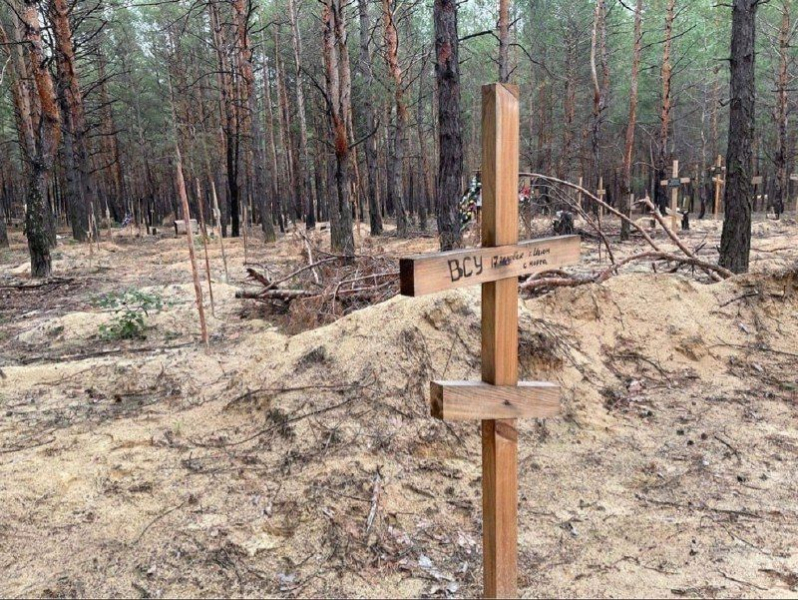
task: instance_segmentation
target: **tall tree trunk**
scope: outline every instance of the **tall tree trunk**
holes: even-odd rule
[[[300,168],[296,178],[297,192],[300,198],[307,198],[304,206],[306,229],[315,229],[316,222],[315,217],[315,195],[313,190],[312,175],[314,167],[309,158],[307,134],[307,125],[303,84],[303,76],[301,60],[302,42],[298,22],[296,6],[297,0],[288,0],[289,19],[292,31],[292,40],[295,69],[295,83],[297,106],[297,111],[299,119],[299,148]]]
[[[777,130],[777,146],[774,160],[776,173],[775,184],[775,192],[772,201],[777,218],[784,210],[789,187],[789,175],[787,167],[787,152],[788,86],[789,80],[788,65],[790,49],[791,26],[790,2],[783,2],[780,8],[782,15],[779,31],[778,42],[778,53],[779,57],[776,81],[776,88],[777,100],[775,110],[775,119]]]
[[[755,114],[755,57],[756,13],[761,0],[733,0],[730,72],[730,119],[727,158],[727,182],[725,192],[725,217],[721,241],[720,265],[736,273],[748,272],[751,238],[752,184],[752,147],[754,140]]]
[[[360,46],[358,66],[364,97],[362,105],[362,112],[368,138],[364,141],[368,188],[368,200],[371,236],[381,235],[383,231],[383,224],[379,201],[379,189],[377,157],[376,121],[373,94],[374,79],[371,52],[371,30],[368,0],[358,0],[359,18],[359,37]]]
[[[343,12],[343,0],[326,0],[322,12],[323,51],[329,124],[336,159],[334,176],[337,199],[330,202],[331,210],[331,244],[334,251],[340,252],[347,256],[354,256],[354,243],[350,197],[350,146],[347,128],[347,112],[350,108],[351,81],[346,48],[345,16]]]
[[[280,177],[281,172],[278,166],[277,149],[275,141],[274,128],[274,114],[271,90],[271,79],[269,73],[268,62],[268,58],[264,56],[263,76],[264,94],[264,102],[266,106],[266,112],[269,147],[269,155],[272,171],[270,180],[271,204],[271,212],[272,216],[277,218],[281,230],[284,234],[284,226],[282,217],[282,213],[279,201]],[[265,47],[265,33],[264,35],[264,49]]]
[[[240,164],[240,103],[236,96],[233,78],[233,67],[228,55],[228,44],[219,7],[219,0],[210,0],[208,7],[210,15],[212,33],[217,54],[219,71],[218,77],[221,90],[223,114],[222,125],[225,142],[224,147],[227,178],[227,191],[231,224],[231,235],[237,238],[240,234],[240,209],[241,197],[239,168]],[[225,224],[222,229],[227,229]]]
[[[606,73],[606,67],[604,63],[604,53],[600,45],[604,37],[605,0],[596,0],[591,45],[591,72],[593,84],[593,115],[591,133],[591,151],[593,158],[593,175],[597,185],[601,174],[601,157],[600,152],[601,132],[606,104],[606,90],[604,86],[605,81],[600,81],[597,60],[602,60],[602,73]],[[607,75],[602,78],[606,81]]]
[[[114,194],[108,203],[112,214],[118,219],[124,218],[126,209],[128,206],[122,162],[119,148],[118,133],[114,118],[112,101],[108,88],[108,77],[106,71],[106,58],[101,48],[98,48],[97,57],[100,101],[102,120],[102,143],[107,164],[103,166],[108,171]]]
[[[284,153],[284,162],[287,175],[288,189],[295,190],[294,178],[299,176],[294,169],[295,162],[290,133],[290,109],[286,90],[283,66],[279,52],[279,27],[275,27],[275,50],[276,86],[279,108],[279,135]],[[294,195],[290,212],[292,220],[302,219],[302,199]],[[286,191],[290,198],[290,193]]]
[[[632,184],[632,176],[631,172],[637,117],[638,95],[638,87],[642,42],[642,20],[643,0],[637,0],[635,9],[634,30],[634,43],[630,90],[629,115],[625,140],[621,205],[626,216],[631,218],[632,208],[631,204]],[[622,221],[620,238],[624,241],[628,240],[630,236],[630,224],[626,221]]]
[[[252,52],[249,40],[249,17],[252,12],[251,0],[233,0],[234,20],[235,27],[239,89],[238,93],[239,119],[239,146],[243,146],[243,152],[239,156],[239,160],[243,161],[245,168],[246,182],[243,188],[249,191],[248,198],[253,199],[258,196],[257,206],[265,206],[265,187],[258,186],[254,180],[254,165],[257,155],[257,148],[260,138],[256,116],[256,104],[254,96],[254,71],[252,63]]]
[[[509,6],[510,0],[499,0],[499,16],[498,20],[499,40],[499,57],[498,61],[499,69],[499,83],[508,83],[510,79],[509,50],[510,45],[509,32],[510,28],[509,13]]]
[[[73,237],[79,241],[89,240],[89,210],[91,206],[98,208],[93,173],[87,139],[87,129],[83,97],[77,73],[72,31],[69,18],[69,6],[66,0],[49,0],[49,14],[55,46],[58,86],[58,95],[62,102],[64,121],[62,129],[64,136],[69,197],[68,205]]]
[[[668,176],[669,138],[672,98],[671,99],[672,67],[671,58],[673,35],[673,25],[675,17],[675,6],[676,0],[667,0],[662,64],[661,68],[662,90],[661,105],[659,150],[658,155],[656,181],[660,181]],[[665,215],[665,208],[668,204],[667,189],[657,184],[656,191],[657,204],[661,213]]]
[[[45,278],[51,276],[52,268],[48,224],[51,220],[51,213],[47,198],[49,176],[52,170],[60,138],[60,118],[53,81],[47,66],[48,57],[42,37],[37,0],[26,0],[22,3],[15,3],[15,10],[21,21],[28,73],[32,78],[32,84],[23,86],[28,97],[29,112],[23,116],[28,144],[33,151],[28,157],[29,165],[29,180],[25,221],[25,228],[31,260],[31,275],[35,278]]]
[[[563,136],[562,147],[557,170],[559,179],[568,179],[572,176],[574,159],[573,152],[574,125],[576,106],[576,58],[579,34],[578,25],[569,22],[566,26],[564,43],[565,47],[565,62],[564,85],[563,104],[564,122],[562,126]]]
[[[399,41],[395,18],[396,0],[382,0],[384,31],[386,46],[385,58],[394,87],[395,115],[395,126],[393,131],[392,150],[392,163],[389,176],[389,197],[392,201],[396,212],[397,232],[400,237],[406,237],[409,233],[409,224],[404,194],[403,175],[404,159],[406,142],[407,110],[404,98],[404,87],[403,76],[399,61]]]
[[[435,200],[441,251],[460,247],[462,243],[459,208],[463,175],[463,148],[461,114],[461,105],[457,11],[457,0],[435,0],[434,11],[436,66],[435,68],[438,102],[439,146],[439,161]]]

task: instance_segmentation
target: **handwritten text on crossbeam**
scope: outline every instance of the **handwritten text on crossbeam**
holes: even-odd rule
[[[580,243],[578,236],[559,237],[528,241],[517,245],[454,251],[431,255],[423,255],[402,259],[400,266],[403,295],[416,296],[476,284],[529,275],[573,264],[579,259]]]
[[[517,252],[507,255],[499,255],[491,257],[488,269],[494,269],[507,267],[516,262],[522,262],[521,268],[525,270],[530,268],[546,266],[550,263],[546,257],[552,253],[552,247],[534,248],[526,252]],[[453,258],[448,261],[451,282],[456,282],[463,278],[468,278],[482,275],[484,271],[484,257],[479,255],[474,255],[461,258]]]

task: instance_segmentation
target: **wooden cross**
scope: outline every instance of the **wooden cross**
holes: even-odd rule
[[[543,418],[559,413],[559,387],[550,383],[518,383],[518,278],[576,263],[580,254],[580,237],[566,236],[518,243],[519,213],[517,187],[519,168],[519,93],[517,85],[491,84],[482,88],[483,206],[482,247],[406,258],[400,261],[402,295],[416,296],[478,284],[482,284],[482,382],[432,382],[431,387],[432,416],[447,420],[478,420],[482,422],[483,557],[484,567],[484,597],[517,597],[517,433],[515,419],[526,417]]]
[[[597,192],[597,196],[603,203],[606,192],[603,180],[603,176],[600,176],[598,186]],[[604,209],[603,205],[598,205],[597,219],[598,229],[601,230],[602,224],[602,214],[604,213]],[[599,263],[602,259],[602,244],[599,236],[598,243],[598,257]]]
[[[717,217],[720,209],[721,191],[722,187],[725,183],[723,176],[727,168],[723,164],[723,159],[721,155],[718,155],[715,166],[712,171],[713,176],[712,180],[715,187],[714,208],[713,213],[715,217]]]
[[[600,200],[604,201],[604,196],[606,195],[606,191],[603,180],[603,176],[600,176],[599,181],[597,192],[597,196]],[[601,207],[602,209],[603,211],[603,207]]]
[[[688,184],[692,181],[689,177],[679,178],[679,161],[674,159],[673,164],[672,177],[667,180],[662,180],[660,183],[661,185],[671,189],[671,199],[670,206],[672,229],[675,232],[677,228],[678,219],[677,215],[678,209],[678,205],[679,189],[682,184]]]
[[[758,189],[763,183],[763,176],[757,175],[752,178],[752,184],[754,193],[753,196],[753,211],[756,212],[757,208],[760,198],[759,199]]]

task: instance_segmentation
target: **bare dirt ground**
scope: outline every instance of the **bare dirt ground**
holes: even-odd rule
[[[63,242],[55,251],[57,279],[40,286],[27,279],[23,238],[16,232],[11,251],[0,251],[0,595],[29,597],[478,596],[481,591],[480,447],[477,424],[444,424],[428,417],[428,380],[479,377],[479,290],[412,299],[396,298],[311,329],[290,313],[234,297],[245,284],[243,241],[226,240],[232,282],[225,285],[218,244],[211,244],[216,313],[209,317],[210,351],[200,346],[185,240],[169,236],[136,238],[130,230],[118,232],[90,256],[87,247]],[[653,272],[649,263],[636,263],[603,284],[563,289],[521,302],[521,373],[523,378],[556,381],[563,385],[564,415],[556,420],[520,422],[520,583],[523,596],[654,597],[794,597],[798,591],[798,465],[798,227],[793,216],[779,222],[759,220],[754,227],[753,274],[710,285],[701,274]],[[100,331],[115,318],[98,300],[131,287],[164,302],[148,316],[146,340],[106,340]],[[304,262],[302,241],[290,234],[272,248],[250,239],[248,261],[275,274],[288,273]],[[716,257],[720,222],[695,222],[685,241],[708,259]],[[434,237],[402,241],[388,237],[369,243],[394,256],[435,248]],[[585,241],[579,273],[601,269],[595,241]],[[641,248],[640,241],[614,246],[619,258]]]

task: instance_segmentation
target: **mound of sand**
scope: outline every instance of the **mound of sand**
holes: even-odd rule
[[[192,348],[116,360],[103,358],[60,365],[59,377],[45,377],[42,367],[7,367],[0,389],[10,407],[0,438],[20,448],[0,457],[0,505],[6,507],[0,561],[5,567],[0,589],[3,594],[372,596],[479,595],[480,585],[481,480],[477,424],[443,424],[427,416],[430,379],[479,379],[479,292],[460,291],[417,299],[398,299],[354,313],[325,327],[289,337],[273,328],[244,329],[217,342],[209,353]],[[522,379],[558,381],[563,388],[563,419],[519,422],[521,591],[528,596],[617,595],[791,595],[785,578],[798,569],[792,554],[798,448],[793,359],[798,328],[798,286],[793,276],[743,277],[706,287],[682,277],[633,274],[614,278],[604,284],[565,289],[520,304]],[[190,287],[174,287],[173,323],[190,322]],[[229,321],[235,311],[229,298],[219,302]]]

